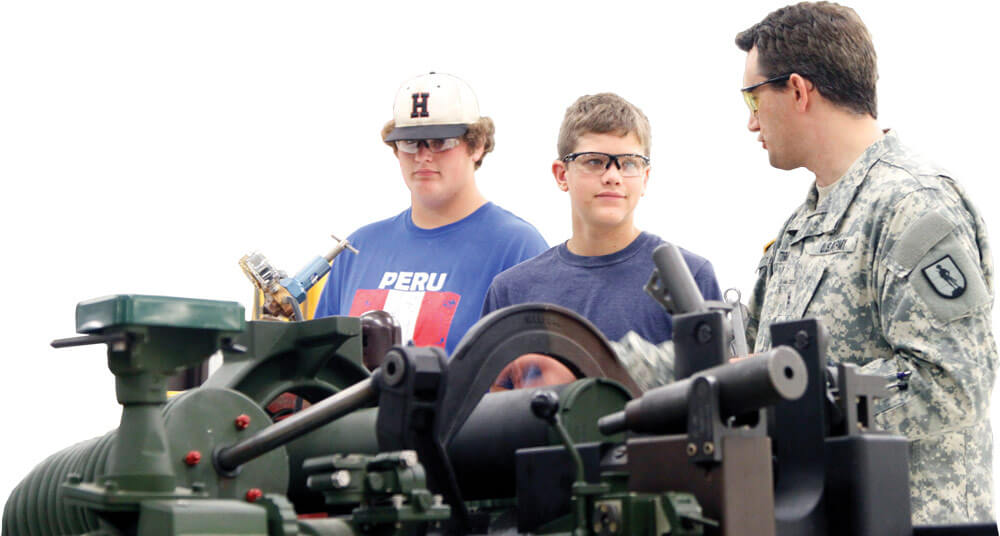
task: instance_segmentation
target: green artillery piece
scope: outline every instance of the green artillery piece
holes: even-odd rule
[[[773,327],[775,341],[789,341],[770,352],[716,367],[691,367],[692,377],[642,394],[598,331],[578,315],[555,306],[528,304],[495,311],[472,327],[450,357],[438,348],[394,347],[377,358],[382,366],[370,373],[364,365],[362,324],[359,318],[335,317],[292,323],[243,321],[244,310],[236,303],[142,296],[116,296],[79,304],[76,325],[84,336],[54,342],[57,347],[105,343],[124,415],[119,429],[51,456],[24,479],[5,504],[2,536],[264,536],[403,536],[485,534],[531,534],[555,536],[663,536],[851,533],[865,536],[910,533],[880,530],[880,518],[909,521],[906,511],[889,516],[876,506],[906,495],[904,457],[895,455],[893,469],[874,467],[857,486],[847,473],[824,477],[823,438],[830,454],[851,460],[851,447],[867,441],[858,424],[869,424],[872,416],[854,406],[881,387],[844,368],[834,380],[841,419],[825,419],[823,410],[831,392],[820,374],[824,344],[815,321]],[[525,352],[554,357],[580,379],[564,385],[486,394],[499,372]],[[221,349],[224,365],[203,385],[167,400],[164,381],[174,371],[203,361]],[[676,333],[683,349],[717,361],[726,344],[704,344],[694,329]],[[267,409],[286,393],[310,403],[290,416]],[[843,518],[864,530],[836,532],[833,512],[858,510],[850,502],[874,507]],[[778,421],[806,414],[803,425],[767,431],[767,409],[774,406]],[[795,446],[806,427],[817,448],[802,451]],[[676,326],[697,328],[704,317],[678,315]],[[825,437],[822,427],[827,420],[844,437]],[[801,512],[781,507],[815,496]],[[798,482],[825,482],[826,486],[799,489]],[[871,446],[866,459],[885,458]],[[791,469],[815,479],[789,477]],[[780,462],[772,467],[772,444]]]
[[[115,296],[79,304],[76,327],[83,336],[53,342],[58,347],[107,343],[109,367],[114,374],[123,413],[120,429],[52,455],[23,480],[7,501],[3,522],[3,536],[85,535],[90,536],[221,534],[417,534],[466,510],[463,491],[482,514],[492,498],[514,501],[513,453],[517,448],[558,444],[559,438],[530,415],[526,393],[497,393],[494,403],[477,407],[498,371],[523,352],[541,352],[559,357],[580,377],[596,376],[559,389],[567,399],[561,410],[576,440],[597,440],[596,417],[621,409],[632,394],[608,376],[633,386],[600,334],[575,314],[543,306],[529,306],[496,315],[473,330],[450,363],[438,349],[401,348],[387,354],[384,365],[371,376],[364,366],[361,322],[356,318],[338,317],[293,323],[243,321],[244,309],[236,303],[146,296]],[[203,386],[166,399],[166,378],[177,370],[202,362],[221,349],[225,364]],[[332,455],[340,455],[337,467],[368,483],[342,507],[326,499],[343,491],[317,484],[316,467]],[[277,423],[265,408],[284,392],[300,396],[313,405]],[[497,441],[493,426],[520,428],[520,432]],[[495,464],[483,463],[484,444],[504,460]],[[430,381],[437,393],[428,399]],[[375,405],[395,408],[380,413]],[[498,475],[495,487],[485,479]],[[298,519],[298,513],[321,516]],[[436,373],[426,367],[436,361]]]

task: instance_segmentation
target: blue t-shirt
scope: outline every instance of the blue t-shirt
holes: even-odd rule
[[[586,317],[610,340],[619,340],[630,330],[651,342],[658,343],[672,339],[672,321],[670,315],[643,290],[653,269],[652,251],[664,241],[653,234],[643,232],[623,250],[604,256],[582,256],[571,253],[564,242],[535,257],[496,276],[488,291],[483,309],[483,315],[506,306],[532,302],[550,303],[566,307]],[[681,253],[704,297],[710,300],[721,300],[721,293],[711,262],[681,248]]]
[[[486,203],[470,215],[456,222],[432,229],[422,229],[413,224],[410,208],[394,217],[362,227],[348,238],[358,250],[359,254],[343,253],[335,259],[315,313],[315,318],[337,315],[357,316],[367,311],[381,309],[391,313],[401,326],[403,342],[413,341],[416,345],[444,347],[449,355],[467,330],[478,320],[487,288],[496,274],[547,249],[545,241],[534,227],[520,218],[492,203]]]

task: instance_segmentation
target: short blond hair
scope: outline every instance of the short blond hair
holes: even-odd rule
[[[588,133],[613,133],[624,137],[631,133],[635,134],[643,149],[643,154],[648,157],[651,151],[651,127],[648,119],[639,108],[614,93],[600,93],[593,95],[584,95],[577,99],[566,111],[559,133],[557,144],[558,154],[560,158],[573,152],[580,137]]]
[[[495,145],[495,127],[493,121],[488,117],[482,117],[474,123],[469,124],[466,132],[459,138],[466,143],[467,150],[470,155],[480,147],[483,147],[483,154],[475,163],[475,169],[478,169],[486,155],[494,149]],[[395,129],[395,124],[394,120],[390,120],[384,126],[381,132],[381,138],[386,145],[392,148],[394,154],[398,153],[395,143],[391,141],[386,141],[387,136]]]

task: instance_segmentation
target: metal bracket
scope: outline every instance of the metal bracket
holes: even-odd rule
[[[686,452],[693,463],[704,464],[720,463],[723,459],[722,444],[722,438],[725,432],[720,413],[719,402],[719,388],[718,381],[712,376],[703,376],[694,379],[688,394],[688,441]]]

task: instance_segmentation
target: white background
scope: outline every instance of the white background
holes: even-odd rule
[[[675,8],[659,2],[453,2],[414,0],[399,3],[204,1],[4,2],[0,7],[0,157],[2,326],[0,499],[47,455],[118,426],[119,409],[102,347],[51,350],[49,340],[74,335],[75,303],[107,294],[132,293],[249,301],[251,288],[236,264],[241,255],[257,248],[290,273],[331,247],[330,232],[344,236],[363,224],[395,214],[409,204],[396,161],[379,139],[380,126],[389,119],[395,90],[405,78],[432,70],[457,74],[476,88],[483,113],[497,121],[497,146],[476,176],[485,196],[534,223],[551,245],[569,236],[568,198],[556,188],[549,171],[563,110],[582,94],[613,90],[643,109],[653,124],[653,169],[648,192],[638,209],[637,224],[712,260],[722,286],[749,291],[761,250],[808,191],[810,174],[770,169],[765,153],[746,128],[748,114],[739,92],[745,55],[733,45],[734,36],[784,2],[686,2]],[[954,172],[997,236],[1000,231],[1000,199],[996,196],[1000,78],[997,74],[997,3],[915,1],[854,3],[873,35],[880,62],[879,123]]]

